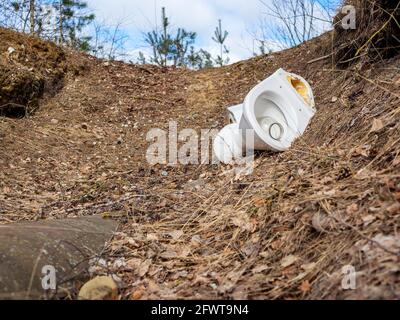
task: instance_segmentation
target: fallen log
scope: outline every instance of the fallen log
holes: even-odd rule
[[[0,299],[46,299],[68,294],[75,289],[74,284],[79,280],[85,280],[88,276],[88,270],[89,260],[101,254],[106,242],[110,240],[117,227],[117,222],[110,220],[106,220],[99,217],[83,217],[72,219],[43,221],[39,222],[25,222],[0,226]]]

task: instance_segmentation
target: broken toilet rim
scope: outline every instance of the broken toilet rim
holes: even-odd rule
[[[295,139],[303,134],[316,111],[313,93],[310,85],[303,77],[279,69],[271,76],[260,83],[252,89],[246,97],[243,103],[228,108],[230,124],[223,128],[215,139],[213,148],[215,154],[222,163],[229,163],[236,159],[241,158],[244,151],[255,150],[271,150],[277,152],[282,152],[288,150]],[[249,142],[248,131],[252,132],[254,141]]]

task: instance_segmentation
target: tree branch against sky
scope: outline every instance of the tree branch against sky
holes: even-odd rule
[[[274,41],[281,44],[282,48],[287,48],[295,46],[323,33],[332,27],[332,22],[335,11],[341,1],[337,0],[258,0],[264,5],[263,17],[260,24],[260,28],[263,31],[264,41]]]
[[[177,0],[173,1],[165,0],[144,1],[140,0],[87,0],[83,1],[61,0],[15,0],[11,6],[11,0],[0,0],[0,24],[25,32],[33,32],[44,39],[55,39],[60,43],[69,45],[86,50],[102,57],[137,61],[140,51],[146,59],[155,55],[148,43],[143,41],[143,32],[147,33],[152,30],[159,31],[161,8],[165,6],[172,24],[168,26],[177,32],[176,36],[189,40],[194,32],[196,37],[188,42],[177,41],[175,49],[189,53],[197,53],[206,58],[209,54],[215,59],[226,60],[228,48],[230,62],[236,62],[250,57],[256,54],[262,54],[270,51],[295,45],[317,35],[331,26],[329,19],[340,0],[251,0],[244,2],[240,0]],[[219,26],[218,20],[221,20],[221,37],[225,37],[225,29],[229,34],[221,45],[215,34]],[[68,16],[71,12],[67,6],[80,8],[73,11],[73,17]],[[176,59],[172,64],[182,64],[182,59]],[[199,55],[192,55],[192,61],[198,61]],[[34,3],[36,8],[35,12],[30,11],[30,6]],[[36,20],[36,25],[32,28],[32,19]],[[112,45],[105,45],[104,41],[111,41]],[[130,19],[120,19],[128,15]],[[96,22],[92,23],[95,14]],[[86,4],[81,7],[79,3]],[[60,9],[64,12],[61,16]],[[220,60],[216,64],[221,65]],[[165,65],[165,55],[163,59]]]

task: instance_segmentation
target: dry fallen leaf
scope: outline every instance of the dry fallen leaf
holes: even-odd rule
[[[259,256],[263,258],[269,258],[271,255],[271,253],[267,251],[264,251],[260,253]]]
[[[176,258],[178,256],[176,251],[175,251],[171,249],[168,249],[166,250],[162,253],[160,255],[161,258],[168,260]]]
[[[355,204],[350,205],[346,208],[346,212],[348,215],[352,215],[358,212],[359,209],[358,204],[354,203]]]
[[[392,251],[390,252],[396,253],[400,251],[400,236],[398,235],[393,236],[391,235],[378,234],[369,242],[364,245],[361,250],[366,256],[369,261],[375,258],[380,258],[386,255],[387,257],[387,252],[383,251],[382,248],[383,246],[387,250]],[[397,258],[394,256],[395,260]]]
[[[259,265],[252,269],[252,271],[254,274],[261,273],[269,268],[268,267],[267,265]]]
[[[364,146],[360,146],[354,149],[354,154],[357,156],[362,156],[368,158],[370,154],[369,155],[370,146],[368,145],[362,145]]]
[[[369,225],[376,220],[376,216],[372,215],[366,215],[368,216],[363,216],[362,219],[364,223],[364,225],[365,227]]]
[[[310,271],[314,269],[316,265],[316,263],[308,263],[310,264],[305,264],[300,267],[305,271]]]
[[[322,195],[331,197],[329,196],[335,196],[337,192],[335,189],[330,189],[332,190],[326,190],[319,193]]]
[[[88,174],[90,172],[91,168],[89,165],[85,165],[87,166],[84,166],[80,168],[80,172],[83,174]]]
[[[136,290],[136,291],[132,293],[131,298],[133,300],[140,300],[143,296],[143,292],[140,290]]]
[[[256,231],[255,230],[255,226],[246,214],[241,214],[231,219],[232,223],[236,226],[240,228],[245,231],[252,232]]]
[[[288,256],[282,259],[281,264],[282,267],[285,268],[286,268],[292,265],[297,261],[298,261],[299,258],[297,256],[291,255],[289,256]]]
[[[158,241],[158,236],[155,234],[147,234],[147,240],[150,241]]]
[[[194,235],[191,239],[191,245],[194,247],[199,247],[203,245],[203,243],[202,239],[200,235]]]
[[[169,233],[169,234],[173,239],[174,240],[178,240],[183,236],[184,232],[181,230],[175,230]]]
[[[278,239],[276,240],[271,243],[271,247],[273,250],[277,250],[281,248],[283,244],[283,241],[280,239]]]
[[[308,280],[304,280],[306,281],[303,281],[299,288],[302,293],[307,293],[311,290],[311,286]]]
[[[383,127],[384,129],[384,124],[382,120],[378,119],[374,119],[372,125],[371,131],[370,132],[372,133],[380,131]]]
[[[132,271],[134,270],[138,270],[142,262],[142,260],[137,258],[132,258],[126,262],[125,268],[128,270]]]
[[[387,212],[393,215],[398,214],[400,213],[400,203],[395,203],[391,205],[387,208],[386,209]]]
[[[152,263],[153,262],[149,259],[140,264],[140,266],[138,270],[138,274],[140,277],[144,277],[147,273],[148,272],[150,267]]]
[[[336,222],[333,217],[330,216],[323,212],[318,212],[313,215],[312,221],[312,225],[316,231],[323,233],[332,230],[334,230],[336,226]]]
[[[261,198],[256,198],[254,201],[254,205],[258,208],[260,208],[264,206],[266,206],[264,205],[268,202],[265,199]]]
[[[298,272],[298,270],[296,266],[295,265],[291,265],[293,266],[290,266],[282,270],[282,275],[287,277],[291,277],[297,274]]]

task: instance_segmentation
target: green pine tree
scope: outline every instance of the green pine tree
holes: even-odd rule
[[[170,24],[169,19],[166,14],[166,10],[163,6],[162,11],[161,30],[153,30],[145,34],[145,42],[152,48],[152,57],[150,58],[150,62],[162,66],[166,66],[171,65],[181,67],[188,66],[188,61],[189,49],[195,42],[197,35],[195,32],[191,32],[181,28],[177,29],[176,33],[173,33],[170,29]]]
[[[53,5],[57,11],[56,21],[58,32],[56,38],[60,45],[66,45],[79,50],[85,51],[89,51],[91,37],[82,35],[83,29],[95,19],[95,15],[87,10],[87,2],[80,0],[58,0],[53,3]]]
[[[210,53],[203,49],[196,51],[194,47],[192,46],[191,45],[190,51],[187,58],[187,64],[189,68],[198,70],[203,69],[212,68],[214,65],[212,57]]]
[[[218,24],[214,33],[214,37],[212,37],[212,40],[218,44],[219,44],[220,48],[220,53],[215,60],[215,63],[220,66],[222,66],[229,63],[229,57],[224,58],[224,54],[229,54],[229,51],[225,44],[225,42],[229,34],[227,30],[223,31],[222,27],[222,23],[221,19],[219,19]]]

